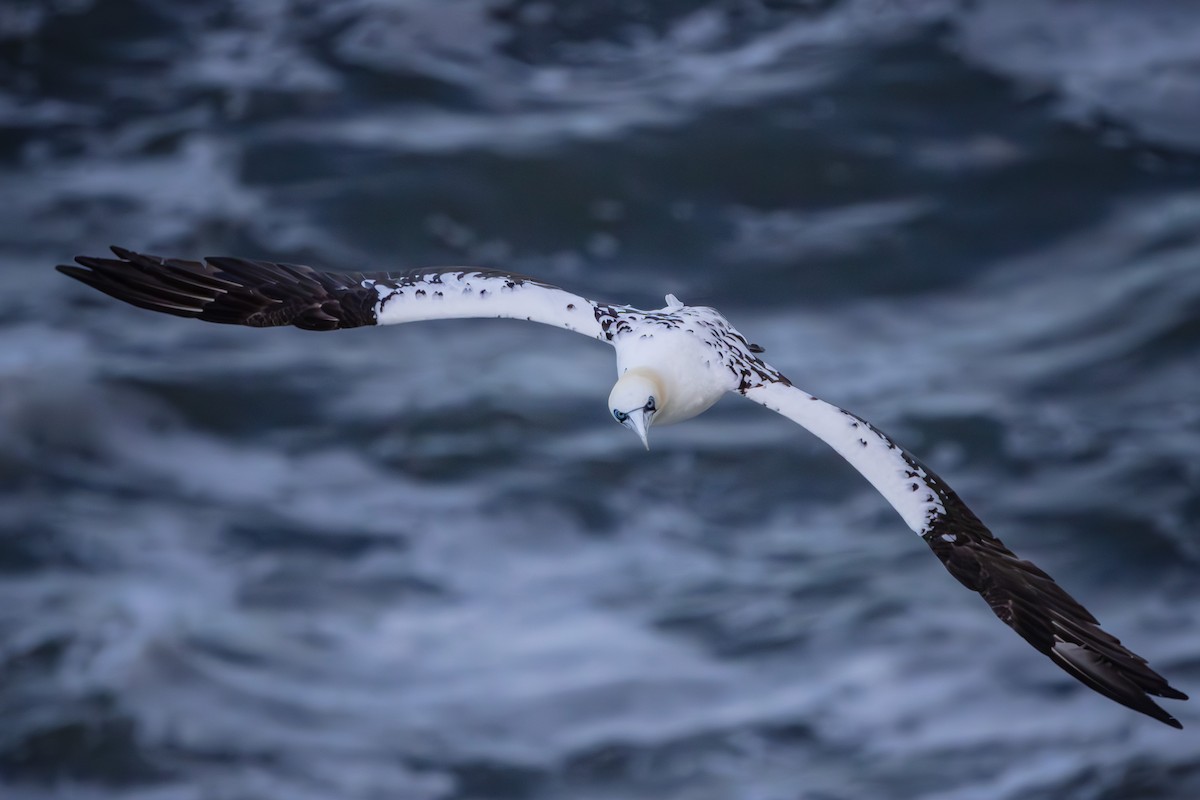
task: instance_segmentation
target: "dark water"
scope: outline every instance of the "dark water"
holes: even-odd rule
[[[210,327],[123,308],[54,274],[51,265],[113,243],[176,255],[243,254],[363,270],[455,263],[507,266],[603,299],[655,307],[665,292],[721,308],[800,385],[875,421],[932,464],[1017,551],[1042,565],[1183,691],[1200,695],[1200,68],[1195,48],[1200,9],[1187,2],[601,0],[594,2],[6,0],[0,11],[0,795],[7,798],[569,800],[1125,799],[1200,797],[1200,704],[1170,704],[1186,728],[1175,732],[1088,692],[1035,653],[958,586],[869,486],[816,440],[757,407],[731,400],[696,421],[656,433],[649,455],[604,414],[613,368],[607,349],[558,331],[507,323],[441,323],[323,335]]]

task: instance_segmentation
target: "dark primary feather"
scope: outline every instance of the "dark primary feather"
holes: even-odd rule
[[[160,258],[113,247],[116,258],[76,257],[79,266],[59,265],[56,269],[108,295],[141,308],[213,322],[261,327],[290,325],[309,330],[330,330],[376,324],[374,308],[379,296],[373,289],[361,286],[366,274],[323,272],[304,266],[221,257],[209,258],[204,262]]]
[[[1188,696],[1170,686],[1167,681],[1148,666],[1146,660],[1125,648],[1118,639],[1100,628],[1097,619],[1039,568],[1008,550],[942,480],[927,469],[928,479],[945,505],[946,514],[936,519],[922,536],[948,570],[962,585],[981,594],[997,617],[1079,682],[1115,701],[1179,729],[1182,725],[1147,695],[1186,701]]]

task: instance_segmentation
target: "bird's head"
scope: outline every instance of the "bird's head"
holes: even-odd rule
[[[638,435],[648,450],[647,432],[654,420],[655,415],[665,406],[666,397],[659,377],[649,370],[638,368],[627,370],[618,380],[609,395],[609,409],[614,419]]]

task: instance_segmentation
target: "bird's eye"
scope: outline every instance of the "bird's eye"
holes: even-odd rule
[[[644,408],[647,412],[654,412],[656,409],[656,404],[655,399],[652,395],[648,400]]]
[[[612,413],[614,417],[618,422],[623,423],[628,419],[628,414],[616,409],[613,409]]]

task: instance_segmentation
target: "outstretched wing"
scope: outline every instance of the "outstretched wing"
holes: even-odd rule
[[[825,441],[868,479],[930,547],[951,574],[966,587],[981,594],[996,615],[1034,647],[1083,684],[1117,702],[1179,729],[1181,724],[1147,696],[1186,700],[1186,695],[1173,688],[1142,659],[1101,628],[1093,616],[1037,566],[1016,556],[981,522],[946,483],[874,426],[853,414],[801,391],[780,377],[779,381],[767,380],[739,390],[744,396],[789,418]]]
[[[467,267],[419,269],[400,273],[322,272],[305,266],[222,257],[207,258],[204,262],[161,258],[112,247],[116,258],[76,257],[79,266],[61,265],[56,269],[108,295],[141,308],[213,322],[257,327],[294,326],[309,330],[327,330],[435,319],[485,317],[522,319],[560,327],[607,341],[596,312],[604,307],[554,286],[514,273]]]

